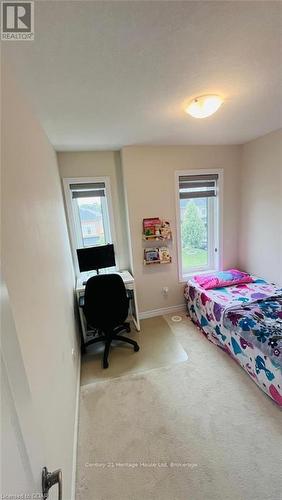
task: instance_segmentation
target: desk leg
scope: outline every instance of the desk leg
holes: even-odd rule
[[[86,327],[86,323],[83,311],[81,307],[79,305],[79,299],[80,295],[78,293],[77,296],[77,300],[79,313],[80,325],[82,334],[81,343],[81,349],[83,353],[85,350],[85,342],[87,341],[87,337],[86,332],[87,334]]]
[[[132,318],[134,325],[137,331],[139,332],[141,328],[140,329],[140,324],[139,317],[137,301],[136,297],[136,293],[135,284],[132,291],[133,293],[133,298],[132,296],[134,306],[133,309],[135,310],[132,310],[132,306],[131,305]]]
[[[139,333],[141,329],[140,326],[139,320],[137,320],[134,316],[132,316],[132,320],[134,324],[135,328]]]

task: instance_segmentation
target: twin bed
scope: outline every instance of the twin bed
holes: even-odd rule
[[[228,353],[248,374],[257,385],[280,406],[282,406],[282,289],[261,279],[251,276],[252,282],[206,289],[194,279],[188,281],[184,291],[188,312],[193,322],[198,326],[208,339]]]

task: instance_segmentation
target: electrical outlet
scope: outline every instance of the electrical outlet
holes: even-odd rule
[[[169,291],[168,287],[162,287],[162,289],[161,290],[163,295],[166,296],[168,295],[168,291]]]

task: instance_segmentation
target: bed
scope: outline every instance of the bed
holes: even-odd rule
[[[192,320],[201,330],[209,340],[228,353],[248,374],[257,385],[280,406],[282,406],[282,289],[259,278],[252,276],[254,282],[244,284],[227,286],[208,290],[204,289],[193,279],[187,282],[184,293],[187,305],[188,313]]]

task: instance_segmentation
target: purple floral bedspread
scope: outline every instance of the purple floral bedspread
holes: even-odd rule
[[[244,341],[251,343],[259,348],[263,353],[270,357],[274,365],[278,365],[282,368],[282,290],[279,295],[273,295],[267,298],[258,300],[254,302],[229,308],[225,312],[223,322],[224,326],[232,331],[237,332]]]
[[[185,288],[185,297],[190,318],[198,325],[209,340],[225,350],[242,366],[261,389],[265,392],[277,403],[282,406],[282,340],[278,337],[282,336],[282,290],[271,284],[254,277],[255,281],[249,284],[231,286],[209,290],[205,290],[192,280],[188,282]]]

